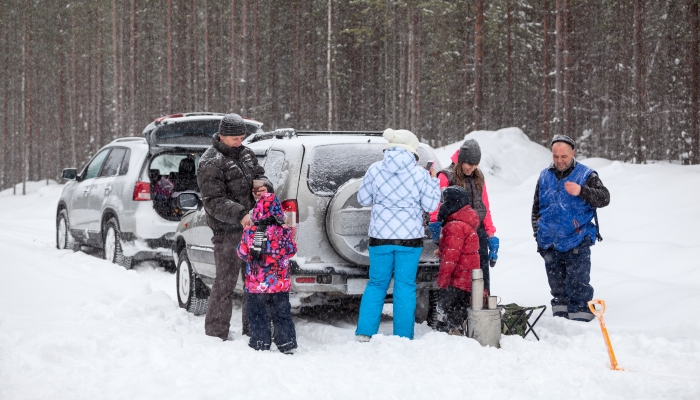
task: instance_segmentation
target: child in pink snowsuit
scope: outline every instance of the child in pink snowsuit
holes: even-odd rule
[[[246,313],[249,323],[250,340],[248,345],[256,350],[269,350],[272,342],[271,322],[274,322],[274,341],[279,351],[290,355],[297,346],[295,329],[291,314],[291,306],[289,300],[289,293],[291,286],[289,271],[289,260],[297,251],[291,228],[283,226],[284,215],[279,201],[273,193],[264,193],[257,202],[252,215],[253,225],[245,228],[238,249],[238,254],[241,259],[247,262],[245,278],[246,304]]]

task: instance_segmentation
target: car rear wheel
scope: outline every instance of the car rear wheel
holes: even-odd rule
[[[176,279],[178,300],[179,306],[196,315],[206,314],[208,306],[208,297],[203,290],[199,290],[203,285],[199,280],[193,270],[185,248],[178,255],[177,275]]]
[[[131,269],[133,258],[124,255],[121,243],[121,234],[117,220],[114,218],[110,218],[105,225],[103,240],[104,259],[116,264],[120,265],[127,269]]]
[[[70,233],[70,226],[68,220],[67,211],[63,208],[59,213],[57,217],[56,234],[56,248],[60,250],[68,249],[72,249],[74,251],[79,251],[79,244],[74,242]]]

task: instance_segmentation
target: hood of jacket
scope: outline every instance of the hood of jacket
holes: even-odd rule
[[[396,147],[384,150],[384,157],[382,163],[382,170],[387,172],[393,175],[410,174],[410,169],[417,165],[415,157],[412,153],[402,148]]]
[[[284,221],[284,214],[279,201],[273,193],[264,193],[257,202],[253,210],[252,218],[255,224],[272,225],[272,224],[281,225]]]
[[[452,221],[460,221],[468,224],[475,229],[479,226],[480,222],[477,214],[470,205],[466,205],[457,211],[449,215],[446,220],[448,223]]]

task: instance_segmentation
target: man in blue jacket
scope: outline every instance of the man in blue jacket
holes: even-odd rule
[[[532,225],[538,246],[538,251],[543,258],[553,299],[551,301],[553,315],[579,321],[590,321],[595,317],[590,311],[587,304],[593,297],[593,289],[590,283],[590,248],[599,236],[597,225],[592,222],[596,217],[596,209],[607,206],[610,201],[610,194],[596,172],[575,160],[575,143],[570,137],[563,135],[555,135],[551,143],[553,163],[541,172],[535,193],[532,211]]]

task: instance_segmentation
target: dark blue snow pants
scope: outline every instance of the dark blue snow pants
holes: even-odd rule
[[[272,342],[272,338],[271,321],[274,325],[274,341],[279,351],[284,353],[297,348],[296,336],[294,324],[291,315],[291,308],[288,291],[279,293],[246,293],[246,315],[247,313],[250,336],[249,346],[256,350],[269,350]]]
[[[587,237],[577,247],[565,252],[560,252],[552,248],[539,251],[544,260],[552,297],[551,304],[554,316],[565,317],[572,320],[589,321],[594,318],[588,307],[587,302],[592,300],[594,291],[590,283],[590,252],[591,240]]]

